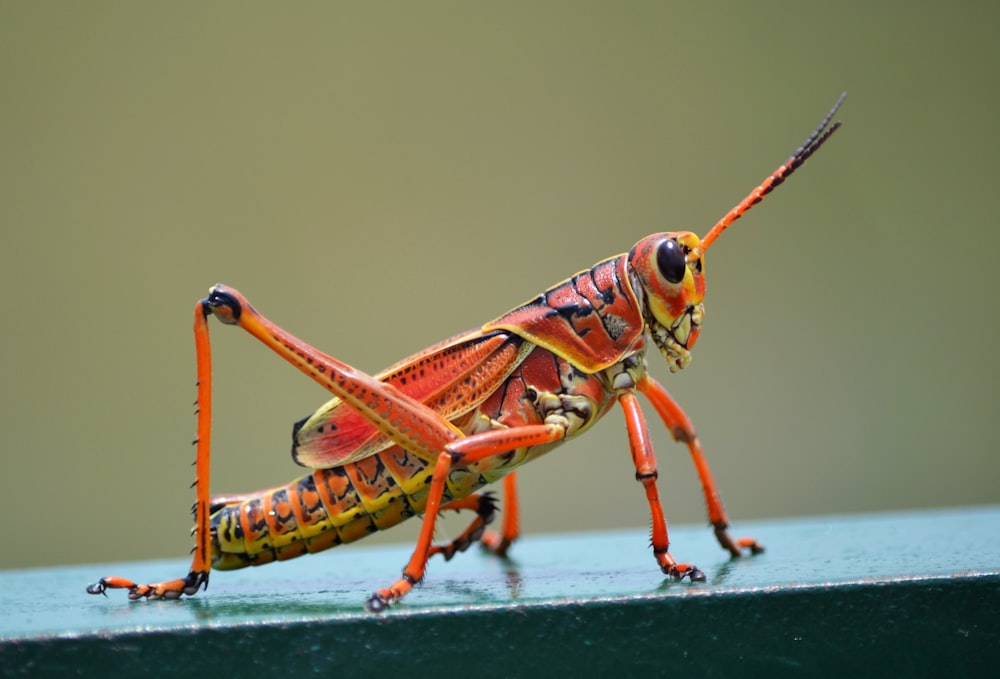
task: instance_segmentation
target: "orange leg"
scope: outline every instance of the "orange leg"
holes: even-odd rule
[[[481,542],[487,550],[501,557],[506,557],[511,544],[520,536],[519,508],[516,484],[516,472],[512,472],[503,478],[503,512],[501,529],[499,533],[487,532],[482,536]]]
[[[728,532],[729,522],[719,493],[711,473],[700,442],[691,421],[662,385],[647,375],[640,380],[637,387],[651,402],[675,440],[685,443],[688,448],[702,485],[710,521],[720,545],[734,557],[740,557],[744,548],[754,554],[762,553],[765,549],[756,540],[746,537],[734,540]]]
[[[211,401],[211,357],[207,319],[211,313],[223,324],[239,326],[361,414],[394,443],[425,459],[434,460],[452,442],[458,441],[463,435],[456,427],[425,405],[394,388],[319,351],[278,327],[258,313],[238,291],[218,284],[196,305],[194,330],[196,339],[199,405],[196,471],[197,500],[195,504],[196,542],[191,569],[187,577],[146,586],[118,576],[107,577],[88,587],[90,594],[103,594],[107,589],[120,588],[128,589],[130,598],[177,598],[184,594],[193,594],[207,584],[211,563],[209,522],[211,501],[209,494],[209,468]],[[422,540],[411,564],[418,564],[421,576],[430,550],[430,532]],[[441,500],[444,481],[442,476],[433,506],[429,501],[427,510],[431,530]],[[234,499],[225,497],[217,500],[224,503]],[[472,526],[470,535],[483,527]],[[418,570],[414,565],[407,572]]]
[[[656,484],[658,473],[655,459],[644,416],[634,393],[630,391],[620,394],[619,401],[624,411],[631,453],[636,470],[636,478],[644,487],[649,505],[652,519],[652,544],[654,555],[663,573],[678,579],[688,577],[693,581],[704,581],[705,577],[702,571],[690,564],[678,564],[669,553],[669,540],[666,522],[663,513]]]
[[[475,511],[478,515],[467,528],[457,537],[448,544],[441,546],[432,546],[428,554],[428,558],[441,553],[447,562],[457,553],[465,551],[474,543],[482,539],[485,528],[494,519],[496,510],[496,503],[491,493],[475,493],[460,499],[450,502],[441,507],[439,511],[452,510],[456,511],[467,510]]]
[[[441,501],[449,473],[456,464],[470,465],[491,456],[527,447],[552,443],[564,437],[566,429],[563,424],[544,424],[489,431],[463,438],[447,445],[444,451],[438,456],[431,479],[422,525],[415,549],[401,577],[388,588],[377,590],[366,604],[371,612],[381,612],[404,596],[423,578],[428,558],[432,553],[432,543],[436,518],[441,508]]]
[[[195,483],[197,495],[194,507],[195,525],[194,534],[196,539],[191,566],[187,577],[151,584],[140,584],[118,576],[107,576],[86,588],[90,594],[105,594],[107,589],[127,589],[129,598],[134,600],[146,597],[153,599],[177,599],[183,594],[193,595],[203,588],[207,588],[211,566],[209,522],[211,499],[209,495],[211,399],[211,355],[207,322],[208,312],[200,301],[195,308],[194,330],[196,346],[198,386],[197,394],[198,416],[196,446],[196,476]]]

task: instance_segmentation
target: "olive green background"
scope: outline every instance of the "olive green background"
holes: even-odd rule
[[[707,321],[690,368],[671,376],[656,354],[649,363],[695,421],[737,529],[740,519],[985,503],[1000,501],[1000,467],[994,435],[997,408],[998,88],[997,6],[992,3],[670,3],[664,2],[186,3],[25,3],[0,2],[0,276],[3,321],[0,450],[0,568],[184,555],[190,546],[194,364],[190,326],[195,302],[218,280],[236,286],[273,320],[340,359],[372,372],[451,334],[474,327],[653,231],[689,229],[702,233],[787,157],[845,88],[844,127],[807,166],[721,238],[708,255]],[[213,324],[217,362],[213,491],[238,492],[274,485],[301,474],[288,456],[290,424],[327,399],[325,392],[238,331]],[[649,516],[628,455],[621,414],[613,411],[593,432],[523,470],[523,526],[531,533],[645,525]],[[651,417],[666,513],[672,522],[704,522],[703,500],[687,455]],[[384,537],[409,540],[415,524]]]

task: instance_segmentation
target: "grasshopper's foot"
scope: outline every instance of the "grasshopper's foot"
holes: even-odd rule
[[[743,556],[744,552],[748,552],[752,555],[758,555],[765,551],[764,547],[753,538],[745,537],[735,540],[729,534],[727,524],[722,523],[714,525],[714,531],[719,544],[730,553],[733,558],[738,558]]]
[[[661,568],[662,572],[676,580],[680,581],[687,578],[692,582],[706,582],[706,577],[703,571],[691,564],[673,564]]]
[[[106,589],[127,589],[129,600],[137,600],[143,598],[154,599],[178,599],[184,594],[191,596],[203,588],[207,589],[209,575],[208,571],[192,571],[184,578],[159,583],[147,584],[139,584],[127,579],[116,576],[105,577],[87,587],[87,592],[91,594],[102,594],[106,596]]]
[[[377,591],[371,596],[366,604],[366,608],[373,613],[380,613],[385,611],[392,605],[397,602],[411,590],[417,581],[404,572],[403,576],[390,587],[385,589],[381,589]]]
[[[490,531],[483,534],[481,541],[482,547],[487,551],[499,557],[504,559],[508,558],[508,551],[513,543],[513,540],[501,535],[500,533]]]
[[[367,602],[366,605],[367,610],[372,613],[381,613],[388,609],[392,602],[390,599],[391,597],[384,594],[384,590],[380,590],[372,595]]]
[[[661,570],[665,574],[678,581],[688,578],[692,582],[704,582],[706,579],[705,574],[695,566],[691,564],[678,564],[666,549],[654,549],[654,555]]]
[[[749,550],[751,555],[757,555],[763,553],[765,550],[764,546],[753,539],[748,537],[744,537],[737,540],[737,545],[742,549]]]

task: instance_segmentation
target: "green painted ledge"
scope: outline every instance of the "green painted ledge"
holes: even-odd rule
[[[108,598],[86,595],[84,587],[106,573],[156,581],[186,571],[187,561],[146,562],[0,572],[0,674],[7,676],[71,675],[127,676],[204,674],[223,677],[271,672],[339,676],[468,675],[473,677],[578,675],[729,676],[759,672],[788,676],[844,675],[877,676],[1000,676],[1000,506],[961,509],[739,523],[738,532],[755,535],[769,550],[759,557],[731,561],[716,547],[708,529],[676,526],[671,533],[675,555],[699,565],[709,577],[705,584],[665,582],[655,567],[643,531],[527,537],[515,547],[514,561],[504,562],[479,553],[462,554],[448,564],[433,560],[424,585],[386,615],[370,615],[362,607],[368,593],[394,579],[408,556],[409,547],[347,548],[263,568],[214,574],[209,591],[185,600],[129,603],[121,591]]]

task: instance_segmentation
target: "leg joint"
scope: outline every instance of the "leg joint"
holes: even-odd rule
[[[697,437],[693,429],[680,425],[672,427],[671,433],[675,441],[682,443],[692,443]]]

